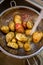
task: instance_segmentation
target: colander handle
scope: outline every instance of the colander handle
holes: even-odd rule
[[[13,7],[13,3],[15,7],[16,6],[16,2],[13,0],[10,2],[10,6]]]

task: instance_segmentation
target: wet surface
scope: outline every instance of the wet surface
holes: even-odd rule
[[[39,43],[36,45],[37,44],[31,43],[35,45],[33,46],[34,48],[30,50],[29,52],[26,52],[24,50],[17,49],[17,50],[11,48],[13,48],[7,47],[6,43],[7,44],[5,40],[5,35],[2,32],[0,32],[0,44],[3,49],[10,53],[10,54],[17,55],[17,56],[24,56],[24,55],[27,56],[27,55],[30,55],[34,53],[40,49],[42,45],[41,44],[43,44],[43,42],[40,44]],[[26,8],[16,8],[16,9],[12,9],[6,12],[2,15],[2,17],[1,17],[0,27],[1,27],[1,25],[7,25],[9,22],[6,22],[6,20],[9,20],[10,18],[14,17],[15,12],[19,12],[19,14],[25,13],[28,14],[30,16],[29,19],[31,19],[32,18],[33,21],[37,18],[38,15],[37,15],[37,13],[29,9],[26,9]],[[26,11],[24,12],[24,10]],[[32,17],[30,18],[30,17]],[[41,27],[42,27],[42,26]]]
[[[4,54],[0,51],[0,65],[26,65],[24,58],[23,60],[16,59],[8,56]],[[9,4],[11,0],[5,0],[0,6],[0,13],[6,9],[10,7],[10,4]],[[18,0],[20,1],[16,0],[15,0],[17,4],[17,5],[21,5],[24,6],[22,5],[27,6],[33,7],[33,8],[38,10],[39,12],[40,10],[40,9],[33,6],[29,3],[27,3],[27,2],[23,0]],[[43,51],[41,54],[41,58],[43,56],[42,53],[43,55]],[[11,51],[12,51],[12,50],[11,49]],[[43,60],[43,59],[42,58],[42,60]]]

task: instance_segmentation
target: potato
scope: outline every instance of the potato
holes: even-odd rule
[[[33,25],[32,21],[28,21],[27,24],[27,28],[30,29],[34,26]]]
[[[16,35],[16,39],[19,41],[26,42],[27,41],[27,37],[23,34],[21,33],[17,33]]]
[[[43,33],[42,31],[42,35],[43,37]]]
[[[23,42],[18,41],[17,43],[18,43],[19,48],[23,48]]]
[[[33,35],[33,42],[36,43],[37,43],[41,40],[42,36],[42,32],[35,32]]]
[[[4,25],[1,27],[1,31],[4,33],[8,33],[9,31],[9,27]]]
[[[16,42],[16,39],[14,38],[13,37],[12,42]]]
[[[25,29],[26,29],[27,25],[26,26],[27,22],[23,22],[22,24]]]
[[[32,40],[32,36],[30,37],[28,37],[28,42],[31,42]]]
[[[14,20],[15,23],[20,23],[21,24],[22,23],[21,16],[19,15],[15,15]]]
[[[25,32],[26,35],[30,35],[31,30],[28,30],[28,28]]]
[[[7,46],[11,47],[15,49],[18,49],[18,44],[14,42],[9,42],[8,41]]]
[[[24,29],[22,25],[18,23],[16,23],[15,26],[16,31],[19,32],[23,33],[24,31]]]
[[[30,43],[26,42],[24,45],[24,50],[26,51],[30,51],[31,50],[31,46]]]
[[[15,29],[15,25],[13,21],[9,22],[9,27],[11,31],[14,31]]]
[[[6,34],[6,42],[7,42],[11,41],[14,36],[14,32],[8,32],[10,33]]]

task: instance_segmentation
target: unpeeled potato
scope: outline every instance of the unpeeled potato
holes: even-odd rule
[[[30,29],[33,27],[33,22],[32,21],[28,21],[27,24],[27,28]]]
[[[14,42],[9,42],[8,41],[7,46],[11,47],[15,49],[18,49],[18,44]]]
[[[19,41],[26,42],[28,39],[25,35],[21,33],[17,33],[16,35],[16,39]]]
[[[27,25],[26,26],[27,22],[23,22],[22,24],[25,29],[26,29]]]
[[[9,31],[9,27],[4,25],[1,27],[1,31],[4,33],[8,33]]]
[[[13,37],[12,42],[16,42],[16,39],[14,38]]]
[[[34,43],[38,43],[42,38],[43,35],[42,32],[35,32],[33,35],[33,41]]]
[[[23,33],[24,31],[24,29],[22,25],[18,23],[16,23],[15,26],[16,31],[19,32]]]
[[[14,32],[8,32],[10,33],[6,34],[6,42],[7,42],[11,41],[14,36]]]
[[[19,48],[23,48],[23,42],[18,41],[17,43],[18,43]]]
[[[15,25],[13,21],[9,22],[9,27],[11,31],[14,31],[15,29]]]
[[[31,30],[27,29],[25,32],[26,35],[30,35]]]
[[[24,45],[24,50],[26,51],[30,51],[31,50],[31,46],[30,43],[26,42]]]
[[[21,24],[22,23],[21,16],[19,15],[15,15],[14,18],[14,22],[16,23],[20,23]]]

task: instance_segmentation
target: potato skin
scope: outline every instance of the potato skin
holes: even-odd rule
[[[23,33],[24,31],[24,29],[22,25],[18,23],[16,23],[15,26],[16,31],[19,32]]]
[[[42,36],[42,32],[35,32],[33,35],[33,42],[36,43],[37,43],[41,40]]]
[[[18,49],[18,44],[13,42],[9,42],[8,41],[7,46],[11,47],[15,49]]]
[[[30,51],[31,50],[31,46],[30,43],[26,42],[24,45],[24,50],[26,51]]]
[[[33,25],[32,21],[28,21],[27,24],[27,28],[30,29],[34,26]]]
[[[26,35],[30,35],[31,30],[28,30],[28,28],[25,32]]]
[[[43,37],[43,33],[42,31],[42,35]]]
[[[28,38],[23,34],[21,33],[17,33],[16,35],[16,39],[19,41],[26,42]]]
[[[28,42],[31,42],[32,40],[32,36],[28,38]]]
[[[14,32],[8,32],[10,33],[6,34],[6,42],[7,42],[11,41],[14,36]]]
[[[22,24],[25,29],[26,29],[27,25],[26,26],[27,22],[23,22]]]
[[[9,22],[9,27],[11,31],[14,31],[15,29],[15,25],[13,21]]]
[[[19,48],[23,48],[23,42],[17,41]]]
[[[1,27],[1,31],[4,33],[8,33],[9,31],[9,27],[4,25]]]
[[[15,42],[16,44],[16,39],[14,38],[13,37],[12,42]]]
[[[19,15],[15,15],[14,18],[14,22],[16,23],[20,23],[21,24],[22,23],[21,16]]]

